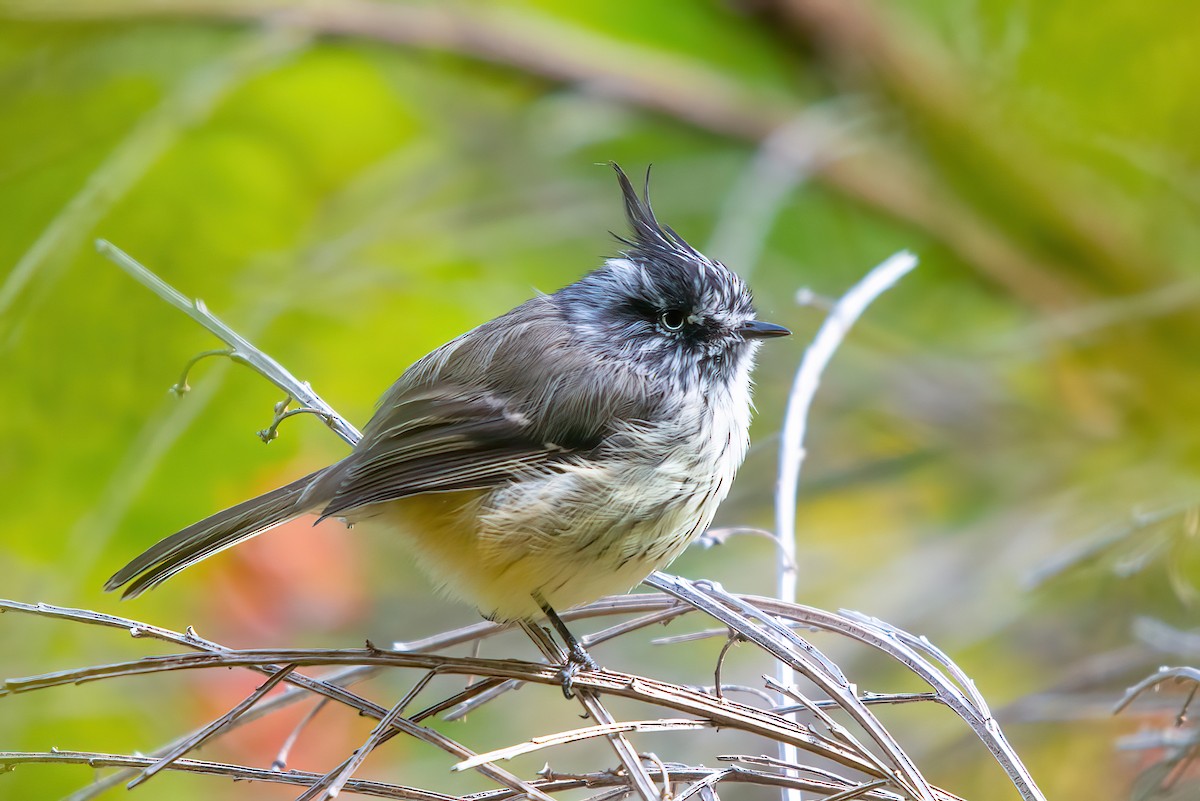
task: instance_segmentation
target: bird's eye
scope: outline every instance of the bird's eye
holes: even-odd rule
[[[674,309],[664,311],[660,315],[659,320],[661,324],[666,330],[674,332],[681,330],[684,325],[686,319],[686,315],[682,310]]]

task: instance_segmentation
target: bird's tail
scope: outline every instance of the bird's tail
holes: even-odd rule
[[[301,502],[305,492],[318,473],[313,473],[287,485],[224,510],[189,526],[155,544],[114,574],[105,584],[105,591],[111,591],[128,584],[122,597],[130,598],[158,585],[182,570],[224,549],[297,517],[307,511],[312,504]]]

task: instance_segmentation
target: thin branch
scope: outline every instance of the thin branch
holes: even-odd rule
[[[938,702],[941,698],[934,692],[910,692],[908,693],[862,693],[859,697],[860,702],[867,705],[892,705],[914,703]],[[808,704],[776,706],[775,710],[779,715],[810,708]],[[810,703],[821,709],[831,709],[841,706],[834,700],[815,700]]]
[[[35,604],[0,599],[0,613],[10,611],[123,630],[138,638],[146,637],[201,650],[225,650],[223,646],[201,637],[190,627],[182,633],[123,617],[92,611],[39,603]],[[631,630],[657,622],[667,622],[697,609],[659,595],[642,594],[610,597],[562,613],[563,620],[572,621],[607,615],[649,613],[644,616],[583,639],[589,645],[609,638],[625,628]],[[481,621],[420,640],[394,643],[391,651],[406,653],[428,653],[473,642],[502,633],[509,628],[508,624]],[[380,666],[356,665],[324,678],[327,684],[344,685],[364,680],[378,673]],[[273,710],[309,696],[304,690],[293,690],[257,708],[238,720],[257,719],[257,712],[265,707]]]
[[[924,636],[917,636],[896,628],[879,619],[849,610],[841,610],[843,615],[867,623],[880,630],[885,630],[902,643],[920,653],[928,655],[936,666],[940,666],[952,681],[961,689],[981,718],[990,719],[992,715],[989,706],[971,678],[946,654],[938,648]]]
[[[233,721],[214,736],[221,736],[234,729],[312,696],[308,691],[300,688],[289,688],[281,694],[256,706]],[[134,769],[123,769],[105,777],[99,778],[64,798],[63,801],[88,801],[136,776],[138,771]],[[323,680],[332,685],[343,686],[362,680],[377,672],[378,668],[355,666],[345,668],[326,676]],[[316,706],[297,727],[289,737],[272,767],[276,771],[283,771],[286,766],[280,760],[286,760],[287,752],[302,728],[319,710],[329,703],[330,698],[320,698]],[[182,736],[147,755],[151,758],[161,758],[183,743],[188,743],[202,728]]]
[[[694,795],[703,793],[704,790],[714,787],[717,783],[731,775],[735,771],[729,770],[715,771],[695,782],[677,796],[675,801],[685,801]]]
[[[722,693],[745,693],[763,702],[766,708],[775,710],[775,696],[757,687],[747,685],[723,683],[721,687]],[[698,689],[709,695],[718,696],[717,689],[715,686],[703,686]]]
[[[178,380],[169,388],[170,392],[177,396],[181,396],[191,391],[191,387],[188,380],[193,367],[204,359],[218,356],[231,358],[235,355],[233,350],[229,348],[202,351],[186,362]]]
[[[271,423],[268,427],[257,432],[258,437],[265,443],[269,443],[278,437],[278,428],[283,421],[292,417],[303,414],[313,414],[318,416],[322,421],[331,426],[334,424],[334,419],[326,412],[313,408],[302,407],[276,413]]]
[[[103,239],[96,241],[97,250],[116,264],[129,275],[160,298],[184,313],[230,347],[230,358],[249,366],[306,407],[313,409],[321,413],[326,424],[346,442],[354,446],[361,437],[360,432],[334,411],[308,384],[297,379],[279,363],[254,346],[208,310],[202,301],[189,299],[113,244]]]
[[[200,664],[188,664],[187,668],[204,667],[203,660],[214,660],[218,663],[233,652],[217,644],[199,637],[191,628],[183,634],[109,615],[78,610],[0,600],[0,609],[63,618],[105,626],[126,629],[135,637],[149,636],[197,649],[203,653],[175,655],[174,659],[200,659]],[[340,687],[319,679],[291,673],[284,681],[354,708],[361,714],[379,719],[386,715],[387,710]],[[163,669],[179,669],[168,657],[149,657],[160,662],[158,666],[130,663],[81,669],[65,682],[93,680],[97,678],[153,672]],[[400,719],[394,725],[418,739],[442,749],[461,759],[474,753],[459,744],[431,729]],[[491,765],[480,766],[480,772],[502,785],[527,793],[537,795],[527,784],[507,771]],[[296,665],[311,664],[389,664],[367,659],[344,659],[336,656],[347,651],[326,651],[324,655],[334,657],[329,661],[319,659],[315,662],[296,661]],[[280,664],[273,661],[248,658],[239,664],[269,675],[280,669]],[[72,670],[40,677],[47,685],[36,681],[15,691],[19,692],[63,683],[62,676],[71,675]],[[0,696],[15,689],[9,683],[21,684],[10,680],[0,686]],[[426,669],[433,669],[438,657],[424,657],[435,660],[422,665]],[[367,649],[364,653],[377,655],[385,653],[376,649]],[[419,656],[409,654],[409,658],[420,660]],[[289,664],[294,660],[283,660],[282,664]]]
[[[777,596],[789,601],[795,598],[797,572],[795,564],[795,513],[800,472],[805,456],[804,444],[809,412],[824,370],[854,323],[867,306],[917,265],[917,257],[907,252],[900,252],[886,260],[871,271],[836,303],[806,351],[796,375],[789,397],[781,440],[775,506],[776,525],[775,532],[782,551],[777,567]]]
[[[3,683],[0,695],[115,677],[211,667],[247,667],[263,672],[276,672],[280,663],[294,663],[299,666],[329,664],[369,664],[444,670],[449,673],[480,674],[499,669],[502,676],[507,668],[529,680],[530,668],[543,672],[543,683],[557,683],[557,673],[543,666],[525,663],[400,654],[373,649],[311,650],[300,649],[290,652],[299,658],[279,660],[273,657],[290,651],[225,651],[170,655],[59,672],[21,679],[9,679]],[[387,715],[386,709],[323,682],[291,673],[286,680],[355,707],[362,713],[380,719]],[[390,722],[393,727],[462,759],[473,755],[472,751],[438,732],[398,716]],[[479,766],[479,771],[501,784],[539,798],[539,792],[504,769],[488,764]]]
[[[524,683],[517,680],[507,680],[495,684],[486,691],[479,694],[473,698],[460,703],[441,717],[443,721],[449,722],[464,720],[470,713],[510,692],[520,689]]]
[[[689,766],[674,766],[671,777],[677,782],[699,782],[718,774],[719,780],[770,787],[794,787],[825,797],[858,785],[847,780],[832,779],[827,781],[786,777],[778,774],[735,767],[719,769]],[[135,771],[153,763],[150,757],[73,751],[29,752],[0,751],[0,770],[26,764],[77,764],[97,768],[115,767]],[[307,787],[319,778],[315,773],[296,771],[281,772],[230,764],[185,759],[172,763],[171,770],[228,777],[236,781],[259,781]],[[566,792],[587,787],[627,787],[627,780],[610,770],[585,774],[562,774],[546,770],[541,779],[530,782],[540,791],[546,793]],[[420,789],[374,781],[351,780],[345,788],[359,794],[392,799],[407,799],[411,801],[452,801],[455,797]],[[469,797],[474,801],[517,801],[521,796],[510,789],[479,792]],[[877,801],[902,801],[894,794],[876,789],[864,796]],[[951,801],[955,798],[947,794],[942,797]]]
[[[614,734],[638,732],[642,733],[672,731],[688,731],[712,728],[706,721],[675,719],[657,719],[655,720],[625,721],[575,729],[534,737],[520,743],[477,755],[454,765],[451,769],[455,771],[467,770],[487,761],[507,760],[546,748],[599,737],[607,737]]]
[[[765,683],[768,688],[799,702],[803,706],[828,730],[833,739],[872,759],[881,772],[886,772],[886,766],[860,743],[846,728],[836,721],[813,701],[809,699],[794,686],[782,686],[770,677],[764,676]]]
[[[663,706],[710,721],[722,728],[739,728],[771,739],[797,742],[803,748],[869,774],[875,772],[870,764],[846,749],[832,749],[805,729],[768,712],[727,700],[719,701],[694,690],[648,679],[605,672],[579,674],[577,686]],[[768,615],[778,615],[798,624],[848,636],[891,654],[939,690],[939,701],[950,706],[985,738],[977,712],[953,684],[947,684],[935,668],[889,633],[847,617],[770,598],[743,599]],[[258,661],[304,664],[390,664],[428,670],[432,664],[419,655],[374,650],[356,652],[260,652],[255,657],[230,651],[223,654],[194,654],[177,657],[214,659],[210,666]],[[683,614],[695,611],[695,607],[681,605],[674,599],[657,595],[641,594],[606,599],[564,614],[569,619],[603,614],[668,612]],[[141,636],[162,633],[161,629],[110,616],[0,601],[0,608],[78,620],[128,630],[133,627]],[[458,669],[446,671],[477,675],[494,673],[499,665],[520,666],[523,680],[556,686],[558,673],[545,665],[436,657],[440,664],[456,660]],[[742,628],[750,641],[760,644],[763,640],[759,629],[729,614],[721,621]],[[386,711],[355,696],[336,699],[378,718]],[[93,672],[86,669],[77,675],[60,675],[57,683],[88,678]],[[198,648],[201,641],[192,634],[174,636]],[[713,606],[702,595],[698,603],[706,608]],[[317,691],[328,695],[330,689],[318,685]],[[949,798],[945,791],[936,790],[938,798]],[[462,643],[461,631],[450,639]],[[1041,798],[1023,791],[1025,798]],[[485,631],[487,626],[467,627]]]
[[[879,648],[899,661],[931,685],[939,695],[939,699],[957,713],[972,728],[1000,765],[1023,798],[1029,801],[1046,801],[1044,796],[986,706],[976,706],[975,698],[982,699],[974,689],[973,682],[966,681],[968,696],[936,666],[924,658],[909,644],[919,639],[890,625],[869,616],[844,610],[842,618],[859,625],[845,631],[848,635]],[[954,665],[945,655],[938,652],[942,664]],[[957,677],[966,675],[955,665],[952,672]],[[927,653],[931,649],[922,647]]]
[[[882,787],[886,783],[882,780],[876,780],[827,797],[825,801],[847,801],[850,799],[862,797],[872,790]]]
[[[717,698],[723,697],[722,684],[722,670],[725,659],[732,647],[741,641],[741,637],[732,631],[728,631],[726,640],[719,652],[714,670],[714,691]]]
[[[832,698],[838,699],[844,707],[885,752],[898,771],[893,777],[906,792],[923,799],[933,798],[933,789],[895,739],[865,706],[860,703],[850,683],[829,660],[777,621],[744,599],[729,595],[713,582],[704,582],[705,588],[680,578],[666,575],[660,571],[653,574],[645,583],[700,607],[707,613],[804,675]],[[872,763],[875,756],[859,754],[859,758]],[[755,620],[763,626],[755,626],[750,620]],[[877,770],[871,770],[872,775],[880,775]],[[856,753],[853,749],[847,748],[847,753]]]
[[[190,751],[197,748],[219,731],[235,720],[252,707],[295,669],[296,665],[292,664],[284,667],[269,678],[253,692],[229,711],[212,722],[165,754],[155,763],[141,772],[139,776],[127,784],[127,789],[132,789],[166,768]]]
[[[505,680],[493,678],[478,681],[469,685],[460,692],[429,706],[412,716],[414,721],[419,721],[439,715],[447,710],[456,709],[468,706],[475,699],[488,697],[490,693],[510,683]],[[442,719],[448,721],[452,719],[449,715],[443,715]]]
[[[316,799],[323,801],[337,797],[355,772],[374,749],[400,732],[403,712],[416,697],[440,671],[436,668],[426,672],[405,695],[378,723],[364,743],[340,765],[327,773],[296,800],[309,801]],[[495,680],[486,680],[469,687],[464,691],[409,718],[406,722],[412,725],[486,688]],[[489,759],[474,759],[473,767],[497,771]],[[548,801],[538,790],[530,790],[530,797]]]
[[[126,662],[93,666],[7,680],[0,693],[20,693],[92,681],[181,670],[233,667],[275,670],[279,664],[314,665],[377,665],[397,668],[434,669],[447,674],[513,678],[554,687],[560,686],[560,672],[552,666],[522,661],[410,654],[372,649],[251,649],[152,656]],[[660,705],[710,721],[722,728],[737,728],[773,739],[786,739],[834,761],[877,775],[870,764],[848,749],[829,747],[806,727],[781,718],[773,713],[726,699],[716,699],[685,686],[604,670],[581,672],[574,677],[575,689],[609,694]],[[463,758],[474,755],[451,747],[437,733],[422,729],[410,732]],[[360,699],[350,705],[369,716],[381,718],[388,710]],[[318,681],[292,673],[287,681],[311,681],[314,690],[323,694],[332,692]],[[603,719],[596,717],[597,723],[612,723]]]
[[[589,647],[618,637],[637,630],[658,624],[664,625],[679,616],[682,611],[694,611],[682,606],[670,608],[654,612],[607,628],[580,638],[582,644]],[[569,613],[563,618],[570,619]]]
[[[293,729],[285,740],[272,764],[272,770],[281,771],[286,769],[291,750],[302,733],[315,718],[318,713],[328,705],[329,699],[323,698],[318,700]]]
[[[748,535],[759,536],[769,540],[778,548],[784,548],[775,532],[760,528],[745,526],[714,528],[708,529],[688,546],[703,549],[715,547],[724,544],[734,537]]]
[[[1200,684],[1200,668],[1186,667],[1164,667],[1129,688],[1113,708],[1113,714],[1118,714],[1126,708],[1139,696],[1146,691],[1168,681],[1188,681]]]
[[[631,785],[645,801],[658,801],[660,796],[636,751],[620,731],[605,735],[626,771]],[[586,671],[573,677],[575,695],[589,716],[600,725],[612,724],[616,721],[600,702],[598,695],[590,688],[582,686],[579,678],[588,676]],[[555,664],[566,665],[568,656],[545,633],[540,627],[526,620],[520,624],[546,659]]]
[[[373,729],[365,742],[337,769],[328,773],[297,798],[296,801],[327,801],[337,797],[351,779],[354,773],[375,747],[397,730],[393,727],[400,718],[409,699],[406,697],[392,707]],[[543,799],[548,797],[539,793],[536,797]],[[481,765],[491,760],[483,760],[476,764]]]
[[[116,767],[131,770],[146,769],[156,761],[152,757],[72,751],[28,752],[0,751],[0,768],[7,769],[23,764],[78,764],[96,768]],[[285,772],[191,759],[180,759],[171,763],[169,770],[228,777],[236,781],[255,781],[308,787],[320,777],[315,773],[291,770]],[[407,799],[413,801],[453,801],[456,797],[416,788],[374,781],[354,780],[346,788],[360,794],[391,799]]]
[[[800,472],[805,456],[805,439],[809,412],[825,368],[853,324],[870,303],[917,266],[917,258],[910,253],[902,252],[894,255],[876,267],[834,305],[803,357],[789,395],[781,440],[775,498],[776,538],[780,545],[776,567],[776,594],[782,600],[793,601],[796,596],[798,574],[795,519]],[[795,681],[794,669],[783,660],[776,663],[776,680],[784,687],[791,687]],[[794,745],[780,744],[780,756],[786,761],[795,761],[798,755]],[[797,794],[787,790],[784,801],[801,801]]]

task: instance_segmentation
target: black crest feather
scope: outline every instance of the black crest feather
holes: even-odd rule
[[[634,249],[633,256],[642,255],[666,260],[691,259],[707,260],[670,227],[662,224],[657,219],[650,204],[649,193],[650,167],[646,172],[643,194],[640,198],[627,175],[615,162],[609,162],[617,176],[623,197],[627,219],[633,231],[633,241],[617,235],[618,240]]]

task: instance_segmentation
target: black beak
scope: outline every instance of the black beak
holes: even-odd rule
[[[772,323],[756,320],[752,320],[745,323],[738,329],[742,336],[746,338],[758,339],[763,338],[770,338],[790,335],[791,332],[786,328]]]

